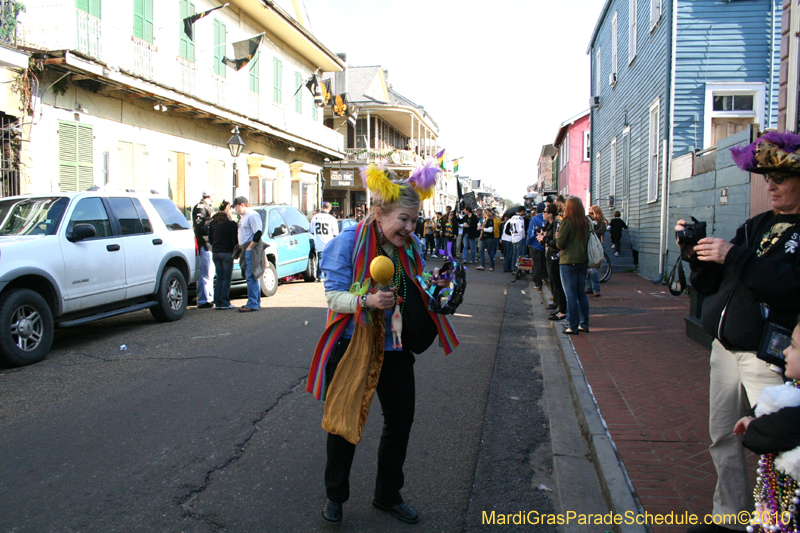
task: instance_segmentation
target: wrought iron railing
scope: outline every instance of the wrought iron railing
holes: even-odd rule
[[[17,42],[18,16],[20,12],[25,10],[23,3],[16,0],[0,0],[0,42],[14,46],[16,46]]]
[[[386,163],[399,166],[413,166],[423,160],[416,152],[407,150],[387,149],[353,149],[349,148],[344,150],[347,155],[346,161],[356,163]]]

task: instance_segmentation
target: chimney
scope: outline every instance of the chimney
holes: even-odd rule
[[[346,53],[336,53],[337,56],[344,62],[348,61],[347,60],[347,56]]]
[[[383,69],[383,73],[385,81],[388,83],[389,76],[388,73],[388,69]]]

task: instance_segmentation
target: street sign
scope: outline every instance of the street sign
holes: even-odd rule
[[[354,171],[350,170],[332,170],[330,175],[331,179],[331,186],[344,187],[352,187],[354,184]]]

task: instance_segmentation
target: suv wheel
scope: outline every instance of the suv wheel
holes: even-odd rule
[[[266,297],[271,297],[276,293],[278,285],[278,280],[276,268],[272,262],[266,259],[265,264],[264,271],[259,281],[262,294]]]
[[[307,269],[302,273],[302,277],[305,282],[312,282],[316,281],[317,261],[317,257],[315,253],[311,252],[308,259]]]
[[[47,355],[52,344],[54,327],[52,313],[44,298],[34,291],[27,289],[16,289],[9,292],[0,302],[0,359],[14,366],[22,366],[42,361]]]
[[[176,267],[168,267],[163,272],[156,297],[158,305],[150,308],[150,310],[155,319],[160,322],[166,322],[175,321],[181,319],[185,312],[188,301],[188,293],[186,281],[182,273]]]

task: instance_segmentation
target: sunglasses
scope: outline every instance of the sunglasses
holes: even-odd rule
[[[770,180],[777,185],[781,185],[783,183],[792,176],[777,174],[764,174],[763,177],[768,184]]]

